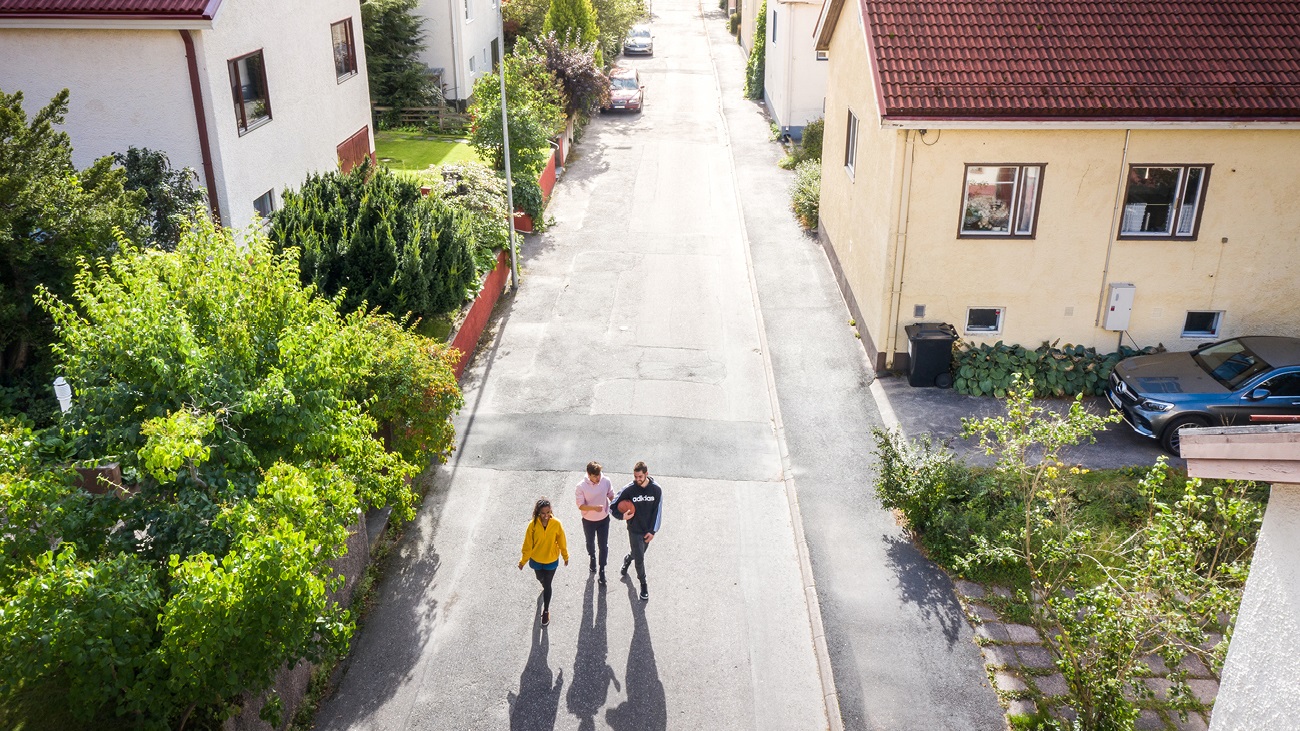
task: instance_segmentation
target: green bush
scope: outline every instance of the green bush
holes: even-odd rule
[[[430,196],[441,198],[452,208],[465,216],[475,244],[474,259],[477,272],[481,275],[495,266],[497,252],[507,247],[509,242],[509,219],[507,215],[505,182],[502,176],[484,164],[476,162],[450,163],[431,170],[400,173],[431,189]]]
[[[764,98],[765,84],[765,61],[767,6],[766,0],[763,0],[758,12],[753,39],[753,45],[747,64],[744,91],[746,98],[760,100]]]
[[[821,162],[817,160],[809,160],[798,164],[795,170],[795,180],[792,190],[792,208],[801,225],[805,228],[811,230],[817,228],[819,217],[819,203],[821,176]]]
[[[373,168],[367,163],[348,173],[312,174],[298,191],[285,190],[282,208],[274,214],[270,236],[279,252],[294,247],[301,250],[299,262],[302,280],[328,297],[341,296],[340,307],[345,312],[355,311],[364,304],[402,318],[408,314],[426,319],[458,308],[477,286],[473,252],[477,246],[467,217],[438,197],[424,198],[416,182],[382,167]]]
[[[824,128],[824,119],[819,118],[806,124],[802,131],[801,141],[793,153],[799,162],[806,160],[815,160],[820,161],[822,157],[822,152]]]
[[[1122,359],[1161,351],[1163,346],[1147,347],[1140,350],[1124,347],[1116,352],[1101,354],[1095,348],[1068,344],[1061,348],[1045,342],[1039,348],[1031,350],[1019,345],[1007,345],[1000,341],[994,344],[974,344],[960,341],[954,345],[952,365],[955,390],[970,395],[1004,397],[1011,386],[1012,378],[1018,374],[1033,386],[1033,394],[1037,397],[1070,397],[1080,394],[1088,396],[1102,395],[1113,367]]]
[[[590,0],[552,0],[542,27],[543,35],[553,33],[567,43],[586,47],[591,44],[600,45],[600,33],[597,23],[597,13]],[[603,67],[603,54],[598,47],[594,53],[597,67]]]
[[[729,17],[729,21],[730,33],[733,35],[738,35],[741,21],[741,18],[738,12],[733,12]]]

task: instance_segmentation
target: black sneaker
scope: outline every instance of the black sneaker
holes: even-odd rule
[[[589,569],[591,573],[595,573],[597,570],[597,560],[595,556],[590,556]]]
[[[605,573],[603,569],[599,573],[598,582],[600,585],[604,585],[607,583]]]
[[[645,583],[641,583],[640,599],[644,601],[648,600],[649,596],[648,587]]]
[[[620,574],[625,577],[628,575],[628,571],[630,566],[632,562],[632,557],[629,552],[624,558]]]
[[[549,625],[549,611],[543,611],[541,618],[541,626],[545,627]]]

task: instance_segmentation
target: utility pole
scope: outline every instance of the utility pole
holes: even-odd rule
[[[517,290],[519,277],[516,240],[514,223],[515,209],[513,202],[513,194],[506,92],[505,69],[505,58],[506,54],[504,34],[503,13],[504,2],[499,0],[496,4],[498,9],[498,31],[500,42],[501,54],[497,71],[500,83],[500,98],[503,144],[503,155],[506,178],[507,209],[509,241],[511,260],[511,288]]]

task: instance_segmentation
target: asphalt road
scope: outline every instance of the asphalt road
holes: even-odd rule
[[[319,729],[820,729],[828,723],[777,436],[731,153],[704,21],[695,2],[664,0],[655,3],[656,56],[627,62],[641,69],[649,98],[643,115],[600,115],[584,132],[548,210],[556,224],[524,245],[522,287],[503,304],[494,340],[473,364],[465,382],[466,407],[456,421],[461,447],[443,468],[390,567],[333,696],[318,713]],[[633,462],[644,459],[664,491],[664,525],[647,554],[650,600],[642,603],[616,572],[628,538],[620,523],[612,525],[610,585],[601,588],[588,573],[573,488],[588,460],[600,460],[617,486],[627,482]],[[535,497],[549,496],[568,532],[572,564],[558,570],[549,628],[538,625],[539,589],[530,571],[518,571],[519,548]]]

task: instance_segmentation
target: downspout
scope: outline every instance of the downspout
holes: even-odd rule
[[[209,202],[215,220],[221,222],[221,216],[206,118],[206,113],[202,95],[197,58],[191,31],[187,29],[180,29],[180,33],[185,47],[192,98],[196,119],[202,161]]]
[[[460,82],[460,57],[457,50],[457,42],[458,30],[460,26],[457,22],[457,2],[448,2],[449,14],[449,27],[451,34],[453,83],[456,91],[456,99],[461,100],[466,98],[468,94],[463,92]],[[505,54],[504,39],[502,39],[502,59]]]
[[[1130,141],[1131,129],[1126,129],[1125,138],[1121,159],[1119,182],[1112,214],[1112,218],[1103,270],[1096,314],[1094,324],[1095,328],[1101,326],[1103,314],[1107,299],[1107,288],[1112,251],[1117,237],[1118,221],[1122,198],[1125,194],[1127,175],[1127,155]]]
[[[889,309],[887,323],[888,331],[885,344],[885,366],[887,370],[894,367],[894,357],[897,346],[897,332],[901,314],[901,303],[907,240],[907,233],[910,203],[910,189],[914,152],[915,138],[912,130],[908,129],[905,133],[903,168],[900,191],[900,199],[897,217],[893,259],[894,269],[891,284]]]
[[[787,135],[792,124],[793,94],[793,81],[795,58],[793,42],[787,41],[786,45],[790,47],[790,51],[786,56],[786,79],[785,112],[783,116],[785,123],[785,128]],[[793,26],[795,15],[795,3],[787,6],[787,35],[790,40],[794,38]]]

